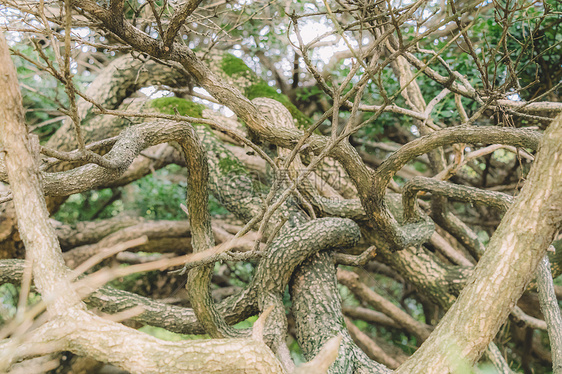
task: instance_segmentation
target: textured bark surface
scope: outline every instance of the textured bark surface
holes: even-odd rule
[[[549,260],[546,255],[540,262],[537,273],[537,279],[539,295],[539,300],[542,312],[546,323],[548,327],[548,331],[553,359],[553,373],[558,374],[562,373],[562,318],[554,290]]]
[[[48,304],[48,308],[57,314],[74,305],[79,299],[75,293],[68,288],[68,284],[59,286],[60,279],[68,274],[60,252],[60,248],[53,229],[48,222],[49,215],[45,201],[39,178],[38,157],[38,147],[37,140],[29,137],[25,123],[21,96],[15,69],[10,57],[6,41],[2,33],[0,37],[0,77],[5,88],[0,96],[0,113],[5,120],[0,130],[0,144],[3,150],[6,169],[10,183],[20,234],[26,249],[26,256],[29,266],[32,266],[36,285]],[[62,301],[54,303],[53,300],[59,297]]]
[[[341,301],[336,286],[336,280],[332,255],[328,252],[322,252],[309,258],[294,274],[290,290],[293,300],[293,307],[292,312],[295,316],[297,334],[303,353],[307,359],[313,357],[319,352],[321,346],[329,339],[337,334],[341,334],[343,338],[336,361],[330,369],[329,373],[390,373],[388,368],[369,359],[367,355],[355,345],[345,326],[344,319],[341,309]]]
[[[101,72],[84,93],[107,108],[118,108],[122,101],[137,90],[149,84],[159,83],[173,85],[186,83],[189,78],[175,70],[152,61],[143,61],[127,55],[117,59]],[[87,143],[96,141],[116,135],[127,124],[124,120],[113,121],[103,116],[94,116],[92,103],[79,99],[77,103],[78,113],[82,119],[83,133]],[[17,228],[14,209],[12,203],[0,204],[0,258],[6,258],[23,257],[23,247]],[[59,129],[49,140],[46,146],[61,151],[69,151],[75,149],[77,145],[71,120],[67,118]],[[64,202],[64,198],[47,199],[49,211],[54,211]],[[58,171],[67,170],[74,166],[72,163],[62,162],[48,171]],[[0,161],[0,179],[6,180],[2,159]]]
[[[4,1],[6,7],[24,15],[21,27],[29,27],[27,16],[37,20],[37,30],[24,31],[47,40],[47,44],[35,44],[38,66],[14,48],[13,53],[43,72],[51,73],[68,95],[69,105],[57,101],[47,123],[69,116],[43,146],[26,132],[14,72],[4,76],[9,88],[0,94],[0,113],[8,118],[1,128],[0,182],[0,202],[10,198],[3,193],[12,189],[14,202],[0,205],[0,257],[23,257],[23,243],[34,266],[34,288],[47,302],[46,325],[0,343],[0,372],[19,360],[34,357],[39,346],[46,352],[67,350],[135,372],[294,372],[295,366],[287,345],[295,337],[306,359],[314,359],[293,373],[386,373],[393,369],[409,373],[469,372],[487,346],[487,356],[501,373],[511,373],[505,355],[491,342],[510,311],[514,333],[506,330],[496,343],[514,338],[525,371],[531,354],[545,345],[532,337],[533,329],[547,330],[547,323],[537,318],[532,272],[561,221],[560,117],[543,136],[545,125],[562,107],[554,103],[502,100],[514,92],[525,95],[511,62],[517,64],[505,46],[490,47],[492,58],[474,51],[476,14],[485,14],[505,40],[518,38],[508,32],[515,11],[496,3],[452,3],[445,9],[423,0],[395,9],[396,3],[320,2],[312,17],[301,2],[144,2],[69,0],[59,6]],[[69,195],[112,186],[113,197],[126,190],[120,188],[172,162],[187,169],[187,222],[151,221],[120,218],[69,226],[47,219]],[[104,285],[80,302],[65,274],[120,243],[143,236],[148,242],[102,262],[100,266],[144,264],[149,260],[192,252],[199,259],[184,265],[189,274],[168,274],[165,268],[120,280],[127,292]],[[226,340],[164,342],[96,316],[86,306],[120,317],[139,310],[126,324],[147,324],[180,333],[205,334]],[[330,32],[305,46],[299,28],[308,19],[326,21],[338,43],[344,40],[349,50],[334,55],[328,64],[316,64],[314,56]],[[1,260],[0,282],[30,283],[22,260]],[[98,72],[82,65],[77,69],[96,76],[85,92],[96,104],[80,96],[71,62],[106,66]],[[277,49],[288,41],[275,34],[281,24],[288,27],[294,54],[293,71],[285,69],[287,56],[264,52],[270,45]],[[523,191],[503,220],[486,251],[480,236],[493,233],[517,192],[540,144],[541,150]],[[466,78],[453,68],[447,48],[457,46],[474,66]],[[211,193],[235,224],[212,225],[209,212],[217,207],[207,194]],[[227,253],[213,246],[254,230]],[[138,90],[150,86],[169,97],[148,101]],[[525,45],[535,48],[544,41],[540,22]],[[262,313],[251,331],[234,329],[232,325]],[[554,276],[562,272],[561,251],[550,255]],[[185,184],[184,168],[164,181]],[[545,4],[532,4],[533,10],[545,11],[542,20],[552,18]],[[228,119],[217,113],[220,104],[236,114]],[[439,53],[427,40],[448,42]],[[529,68],[552,47],[524,62]],[[373,324],[359,330],[350,317]],[[425,341],[417,353],[406,362],[406,354]],[[91,32],[87,37],[70,32],[78,27]],[[558,86],[552,83],[545,94],[552,98]],[[72,149],[87,145],[95,154]],[[537,124],[540,131],[515,128]],[[187,290],[174,294],[187,278]],[[524,289],[527,297],[513,309]],[[255,47],[248,47],[246,35],[254,39]],[[55,59],[43,54],[55,47]],[[450,309],[438,328],[432,326]],[[289,296],[293,314],[286,314]],[[293,74],[292,88],[284,77]],[[505,63],[506,76],[497,81]],[[493,79],[488,64],[496,64]],[[11,66],[6,52],[4,69]],[[557,311],[554,299],[549,309]]]
[[[0,143],[5,153],[5,164],[11,187],[21,235],[25,245],[37,288],[47,305],[50,321],[31,332],[32,336],[22,343],[18,340],[1,343],[2,353],[7,355],[2,361],[2,370],[6,369],[18,359],[34,355],[37,348],[34,344],[47,345],[56,350],[66,349],[79,354],[84,354],[101,361],[110,362],[128,371],[142,373],[165,372],[200,372],[204,367],[206,371],[227,372],[265,372],[282,373],[283,369],[272,353],[263,343],[250,339],[239,341],[210,341],[170,343],[159,340],[116,323],[105,320],[84,310],[84,306],[67,278],[68,273],[55,232],[48,220],[49,215],[38,175],[38,169],[32,148],[23,119],[23,109],[14,67],[10,59],[6,42],[2,34],[0,38],[0,76],[7,89],[0,97],[0,109],[6,120],[0,132]],[[189,150],[189,140],[182,143],[186,154]],[[189,128],[184,127],[184,139],[189,137]],[[198,230],[194,226],[199,222],[192,222],[192,230]],[[194,141],[191,148],[199,143]],[[131,346],[138,351],[132,352]]]
[[[487,345],[493,338],[531,279],[538,264],[546,252],[562,222],[562,116],[556,119],[548,128],[540,144],[539,151],[524,188],[504,217],[469,282],[453,306],[430,337],[410,359],[398,369],[398,373],[422,372],[427,373],[439,373],[454,372],[467,365],[471,366],[480,357]]]
[[[217,340],[205,340],[170,342],[164,341],[113,322],[108,321],[83,311],[70,310],[68,313],[51,321],[33,332],[26,343],[13,346],[6,344],[0,344],[5,353],[16,349],[16,358],[24,358],[34,354],[37,349],[35,342],[49,343],[54,350],[67,350],[94,358],[100,361],[112,363],[124,370],[135,373],[265,373],[284,373],[283,369],[264,343],[251,339]]]

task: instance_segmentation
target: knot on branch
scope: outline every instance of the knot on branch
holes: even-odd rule
[[[371,214],[374,222],[380,231],[380,235],[392,251],[402,250],[410,246],[416,246],[428,242],[435,230],[434,223],[429,216],[418,210],[414,217],[405,216],[399,194],[387,194],[382,202],[373,206]]]

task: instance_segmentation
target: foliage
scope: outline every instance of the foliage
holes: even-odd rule
[[[188,116],[198,118],[202,118],[202,114],[205,106],[201,104],[195,103],[191,101],[176,97],[163,97],[155,99],[149,101],[148,106],[154,108],[163,113],[173,115],[178,114],[184,116]]]
[[[109,202],[118,191],[114,191],[107,187],[106,189],[94,190],[72,195],[68,199],[55,214],[54,218],[62,222],[69,224],[74,224],[80,221],[88,221],[94,219],[94,217],[100,218],[107,218],[117,215],[122,209],[122,203],[119,201],[114,203],[115,205],[111,208],[105,205],[106,202]]]
[[[149,219],[181,220],[186,218],[179,206],[185,202],[187,184],[181,182],[177,184],[156,175],[149,175],[133,183],[136,197],[131,207],[139,211],[142,216]]]
[[[362,162],[359,174],[370,174],[397,149],[419,138],[421,128],[428,132],[463,125],[462,106],[475,129],[494,125],[545,128],[545,117],[519,116],[494,103],[497,99],[558,101],[562,77],[562,3],[556,0],[537,2],[526,0],[485,2],[471,8],[467,2],[426,2],[406,20],[400,18],[415,6],[407,2],[387,2],[382,16],[370,13],[380,4],[355,1],[337,2],[297,2],[268,2],[230,1],[201,5],[183,26],[175,41],[204,57],[208,68],[250,100],[261,97],[275,99],[288,109],[299,128],[306,129],[336,103],[335,92],[341,97],[351,92],[350,103],[360,100],[361,106],[389,105],[428,116],[427,120],[391,111],[359,110],[356,118],[340,101],[338,121],[341,126],[352,120],[363,125],[346,140],[360,152],[351,155]],[[442,316],[449,306],[437,303],[432,286],[444,294],[458,296],[457,283],[463,282],[468,267],[448,257],[432,244],[407,249],[420,256],[392,262],[383,245],[369,237],[376,225],[363,219],[357,221],[363,232],[361,246],[374,244],[379,250],[376,261],[386,262],[387,271],[379,274],[365,265],[365,269],[349,268],[362,275],[361,281],[403,310],[416,321],[433,324],[433,317]],[[149,174],[124,187],[91,190],[70,196],[54,213],[53,219],[70,224],[132,214],[151,220],[187,220],[179,205],[186,203],[186,168],[170,165]],[[32,132],[40,136],[42,144],[60,127],[61,118],[71,105],[63,83],[29,61],[43,62],[40,51],[52,62],[64,49],[62,23],[53,15],[52,30],[61,43],[56,50],[48,41],[39,51],[23,38],[12,39],[14,53],[23,57],[14,58],[26,108],[26,120]],[[451,183],[517,195],[532,163],[520,155],[521,150],[502,148],[459,167],[454,176],[446,176]],[[73,83],[83,93],[102,66],[129,51],[125,40],[86,17],[81,21],[89,27],[73,27]],[[241,176],[234,187],[264,200],[274,183],[257,179],[254,174],[271,175],[271,166],[248,166],[213,135],[213,143],[202,137],[209,156],[219,160],[213,165],[221,175]],[[478,204],[438,201],[429,193],[424,193],[422,206],[430,215],[441,209],[460,218],[483,245],[487,245],[494,233],[501,214]],[[164,1],[148,2],[134,0],[125,4],[124,16],[133,26],[159,43],[177,4]],[[211,289],[247,287],[271,247],[268,236],[274,227],[270,220],[261,241],[268,243],[265,251],[250,261],[215,263]],[[399,190],[414,176],[441,178],[437,172],[458,162],[456,150],[448,144],[429,157],[413,159],[393,177],[392,189]],[[172,96],[147,100],[145,110],[202,118],[204,110],[234,108],[220,94],[203,105],[188,99]],[[421,343],[407,330],[379,326],[357,319],[352,322],[370,337],[411,356]],[[528,364],[527,372],[546,373],[549,365],[521,354],[517,327],[507,323],[502,330],[503,352],[514,369]],[[427,111],[413,106],[396,61],[391,59],[391,47],[420,60],[427,67],[421,68],[406,65],[425,104],[436,104]],[[221,186],[211,186],[219,192],[209,197],[209,211],[217,221],[225,219],[228,233],[244,225],[234,207],[241,202],[221,205]],[[162,273],[155,271],[130,275],[110,282],[112,287],[149,295]],[[7,283],[0,286],[0,325],[15,315],[20,288]],[[150,82],[157,95],[195,95],[193,89],[217,84],[195,74],[187,87],[166,87]],[[438,233],[465,259],[476,260],[466,242],[453,229],[440,225]],[[162,339],[175,341],[205,338],[209,336],[180,335],[147,324],[140,330]],[[381,36],[373,31],[379,21],[387,28],[399,23],[399,30],[368,55],[362,55]],[[455,100],[455,93],[443,91],[452,82],[468,81],[480,101],[468,96]],[[366,302],[342,285],[338,287],[345,306],[366,306]],[[291,328],[287,342],[296,364],[306,360]],[[297,208],[309,216],[331,216],[314,204],[312,215],[307,196]],[[251,138],[270,155],[276,155],[275,145],[252,133]],[[303,38],[329,47],[297,48],[297,26]],[[408,264],[425,262],[428,274],[409,274]],[[438,285],[423,283],[434,267],[440,269]],[[291,295],[285,289],[282,299],[291,324]],[[463,157],[487,144],[462,144]],[[452,80],[444,85],[427,73],[426,68]],[[257,315],[237,324],[235,328],[251,328]],[[334,119],[328,115],[321,129],[327,135]],[[546,332],[537,332],[542,347],[548,347]],[[33,14],[20,27],[42,22]],[[157,60],[172,66],[178,66],[163,53]],[[149,59],[147,51],[133,51],[134,58]],[[235,120],[244,125],[244,110],[237,109]],[[463,7],[458,20],[453,17],[453,6]],[[305,143],[302,155],[308,165],[311,158]],[[354,91],[367,76],[368,82],[360,93]],[[96,109],[82,121],[85,126],[96,115]],[[479,369],[488,374],[494,371],[484,362]],[[367,201],[361,191],[343,203],[360,198]],[[229,147],[241,147],[241,142],[225,140]],[[334,174],[341,171],[340,164],[329,164]],[[327,197],[328,202],[342,203],[342,199]],[[448,22],[439,27],[434,26],[448,16]],[[128,100],[136,94],[128,91],[123,100]],[[401,224],[401,214],[390,212]],[[428,36],[418,37],[433,27]],[[52,68],[62,70],[56,61]],[[129,117],[131,124],[141,120]],[[375,182],[367,188],[377,190]],[[39,297],[33,293],[30,302]]]
[[[19,294],[18,287],[9,283],[5,283],[7,284],[0,285],[0,324],[4,324],[11,320],[15,315],[17,310],[18,296]]]

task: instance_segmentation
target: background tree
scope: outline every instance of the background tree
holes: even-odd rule
[[[5,120],[0,129],[0,269],[0,371],[97,371],[104,362],[130,372],[225,372],[378,373],[513,372],[560,372],[560,311],[556,300],[562,293],[551,281],[562,273],[562,257],[546,248],[561,247],[556,237],[562,222],[562,121],[559,88],[562,81],[560,5],[557,1],[388,2],[211,2],[97,1],[27,2],[1,0],[5,32],[0,63],[5,90],[0,94],[0,109]]]

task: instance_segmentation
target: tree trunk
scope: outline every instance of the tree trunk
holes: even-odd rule
[[[484,255],[478,264],[473,275],[457,301],[442,320],[430,337],[407,362],[398,369],[396,373],[443,373],[456,372],[466,367],[471,367],[479,358],[502,324],[534,275],[536,267],[545,254],[562,222],[562,116],[558,116],[546,131],[540,145],[536,161],[531,170],[522,191],[506,214],[492,238]]]

